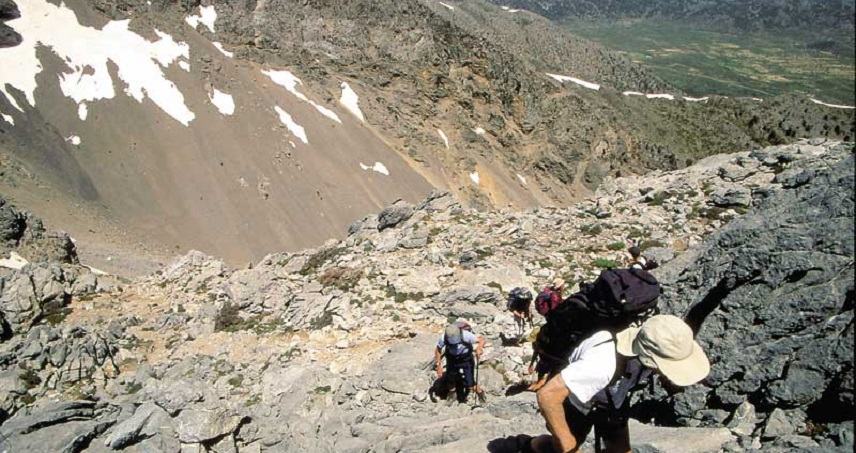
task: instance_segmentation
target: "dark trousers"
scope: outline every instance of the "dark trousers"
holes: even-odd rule
[[[593,411],[588,414],[584,414],[571,404],[568,399],[564,403],[565,416],[569,427],[578,444],[582,444],[594,428],[597,436],[606,441],[609,450],[609,444],[624,443],[629,443],[627,407],[608,413],[604,411]],[[599,448],[600,441],[596,439],[596,448]]]

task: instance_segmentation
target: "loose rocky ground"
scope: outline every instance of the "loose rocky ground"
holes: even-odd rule
[[[851,451],[853,440],[852,362],[853,270],[853,145],[820,140],[735,154],[713,156],[683,170],[607,180],[595,196],[569,208],[482,212],[462,207],[448,194],[436,192],[417,206],[399,202],[350,226],[347,238],[299,253],[275,253],[244,269],[231,269],[217,259],[193,251],[156,274],[120,286],[72,265],[32,264],[2,276],[0,307],[9,329],[0,345],[0,385],[3,390],[1,438],[10,451],[360,451],[511,451],[508,436],[544,431],[532,393],[505,396],[506,389],[520,380],[532,346],[504,346],[501,338],[515,332],[513,320],[505,311],[503,294],[516,285],[537,288],[558,274],[570,282],[593,279],[601,268],[621,265],[628,238],[639,241],[646,254],[665,264],[658,274],[667,286],[665,310],[699,320],[700,309],[707,315],[699,336],[715,363],[707,381],[672,398],[649,394],[637,407],[642,418],[694,427],[669,428],[633,423],[633,436],[640,451],[803,450]],[[489,394],[485,404],[432,403],[428,398],[433,344],[446,321],[461,317],[489,340],[478,378]],[[747,268],[751,279],[732,280]]]

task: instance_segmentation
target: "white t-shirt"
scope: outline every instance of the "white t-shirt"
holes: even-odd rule
[[[462,330],[462,342],[457,344],[452,344],[448,345],[449,349],[449,353],[454,356],[458,356],[466,353],[467,349],[463,344],[461,343],[468,343],[470,345],[475,345],[477,341],[476,335],[471,332],[466,330]],[[437,343],[437,347],[442,350],[446,346],[445,341],[445,336],[441,335]]]
[[[613,378],[616,368],[616,356],[615,343],[609,331],[598,331],[586,339],[570,353],[569,363],[561,372],[561,378],[571,394],[569,398],[572,404],[583,413],[587,413],[590,409],[590,401],[594,396],[608,385]]]

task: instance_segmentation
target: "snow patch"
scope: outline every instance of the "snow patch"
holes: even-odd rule
[[[86,120],[88,116],[88,107],[86,103],[85,102],[81,102],[78,106],[78,115],[81,121],[86,121]]]
[[[446,148],[449,149],[449,140],[446,134],[442,130],[438,128],[437,131],[444,143]]]
[[[288,113],[278,106],[274,106],[275,110],[279,116],[280,120],[292,134],[298,138],[305,144],[309,144],[304,128],[295,122],[291,116]]]
[[[521,11],[523,10],[517,9],[513,9],[508,6],[501,6],[501,9],[507,12],[512,13],[516,13]]]
[[[455,8],[452,6],[443,2],[437,2],[441,5],[445,7],[450,10],[454,10]]]
[[[233,114],[235,110],[235,106],[234,101],[232,96],[220,91],[214,87],[213,94],[208,96],[211,101],[217,108],[220,113],[224,115],[229,116]]]
[[[852,106],[842,105],[831,104],[823,102],[814,98],[810,98],[811,102],[820,105],[832,108],[841,109],[856,109],[856,107]]]
[[[358,96],[351,88],[347,82],[342,82],[341,85],[342,93],[339,101],[342,106],[361,121],[365,123],[365,118],[359,107],[359,100]]]
[[[485,135],[486,131],[485,129],[481,127],[479,127],[472,129],[474,133],[475,133],[480,136],[481,136]]]
[[[635,91],[626,91],[622,93],[625,96],[645,96],[645,94],[641,92]]]
[[[384,175],[389,176],[389,172],[387,168],[383,163],[379,162],[375,162],[373,166],[369,166],[365,165],[361,162],[359,164],[361,168],[366,171],[371,170]]]
[[[320,105],[309,99],[297,89],[299,85],[303,85],[302,81],[287,70],[269,71],[263,70],[262,73],[270,78],[271,81],[283,87],[288,91],[299,99],[310,104],[320,113],[331,120],[341,123],[342,122],[336,113],[329,109]]]
[[[710,97],[702,97],[698,98],[694,97],[689,97],[685,96],[682,98],[686,101],[691,102],[705,102],[710,99],[708,98]]]
[[[224,55],[227,57],[232,58],[234,55],[234,53],[225,49],[221,43],[214,41],[216,42],[212,42],[212,45]]]
[[[571,82],[589,89],[597,91],[600,90],[600,85],[595,83],[589,82],[576,78],[568,76],[547,73],[546,75],[560,82],[560,83]]]
[[[183,70],[187,72],[190,72],[191,68],[190,64],[186,61],[182,61],[184,60],[178,62],[178,66]]]
[[[29,263],[27,260],[15,252],[11,250],[9,258],[0,259],[0,267],[2,267],[17,270],[21,269]]]
[[[757,102],[763,102],[765,101],[761,98],[755,97],[751,97],[750,99]]]
[[[651,99],[658,99],[675,100],[675,99],[674,95],[668,94],[645,94],[646,98]]]
[[[527,181],[525,177],[518,173],[516,175],[518,179],[524,186],[527,185]]]
[[[105,276],[109,275],[108,273],[102,270],[98,269],[94,267],[83,264],[80,264],[85,268],[89,269],[92,274],[100,276]]]
[[[0,118],[1,118],[6,122],[14,126],[14,119],[12,116],[5,114],[0,114]]]
[[[478,172],[479,171],[476,171],[469,174],[469,177],[471,180],[475,185],[479,185],[480,183],[480,176]]]
[[[217,14],[213,5],[207,7],[199,6],[200,14],[188,16],[184,19],[189,25],[195,29],[201,24],[205,26],[213,33],[215,33],[214,25],[217,18]]]
[[[75,146],[79,146],[81,143],[81,138],[76,135],[72,135],[68,137],[65,140]]]
[[[100,30],[80,24],[74,12],[63,4],[56,6],[45,0],[28,0],[18,4],[22,17],[6,22],[27,39],[21,45],[0,49],[0,90],[17,109],[22,110],[5,88],[7,83],[22,91],[31,106],[35,106],[34,92],[37,86],[36,77],[44,69],[36,55],[37,46],[49,47],[72,71],[59,74],[60,87],[63,93],[78,104],[115,97],[114,82],[108,70],[108,61],[116,65],[118,77],[126,84],[125,93],[139,102],[147,97],[166,113],[186,126],[196,117],[185,105],[183,95],[172,82],[165,77],[162,68],[171,64],[180,56],[188,57],[189,45],[175,41],[170,36],[155,29],[159,40],[151,42],[128,29],[129,20],[111,21]]]

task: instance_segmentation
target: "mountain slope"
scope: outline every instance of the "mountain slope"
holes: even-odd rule
[[[25,37],[24,44],[0,51],[13,65],[0,66],[0,150],[75,202],[95,206],[123,224],[132,237],[149,237],[170,250],[204,249],[236,263],[259,257],[272,248],[294,250],[340,235],[344,225],[400,197],[414,202],[434,187],[445,189],[472,207],[562,205],[591,192],[606,176],[678,168],[713,153],[792,141],[805,136],[853,138],[853,111],[816,104],[805,98],[689,100],[635,64],[598,45],[576,38],[532,13],[516,13],[482,2],[332,0],[205,3],[186,10],[180,4],[124,0],[68,1],[65,6],[34,0],[21,7],[24,17],[6,23]],[[26,206],[51,220],[49,208]]]

